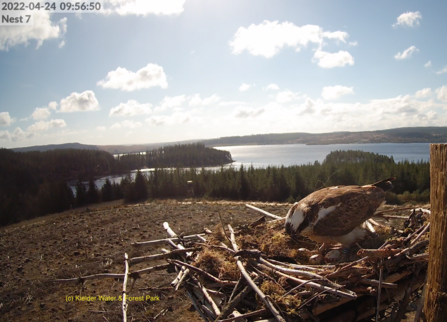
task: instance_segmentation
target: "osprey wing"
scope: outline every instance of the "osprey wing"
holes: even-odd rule
[[[325,209],[332,207],[332,211],[319,215],[313,227],[313,233],[318,236],[341,236],[347,234],[366,220],[372,217],[377,208],[384,202],[385,194],[382,189],[372,186],[346,186],[342,187],[335,187],[321,190],[321,194],[318,199],[319,209]]]

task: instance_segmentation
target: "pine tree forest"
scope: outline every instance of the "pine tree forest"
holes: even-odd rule
[[[235,168],[226,166],[215,171],[203,167],[229,164],[232,160],[229,152],[207,148],[202,144],[189,144],[162,148],[138,154],[130,154],[115,158],[107,152],[94,150],[55,150],[44,152],[30,152],[18,153],[5,149],[0,149],[0,225],[5,225],[23,220],[100,202],[122,199],[126,202],[136,202],[150,199],[191,197],[213,199],[294,202],[321,188],[335,185],[368,184],[390,177],[396,177],[393,190],[387,194],[387,203],[400,204],[407,202],[429,202],[429,162],[394,162],[393,158],[373,153],[358,151],[336,151],[329,154],[323,162],[297,166],[256,168],[252,166]],[[138,170],[134,180],[129,174],[118,185],[107,180],[101,190],[96,187],[94,179],[102,176],[125,173],[132,169],[154,168],[153,171],[143,173]],[[74,191],[68,186],[67,180],[78,180]]]

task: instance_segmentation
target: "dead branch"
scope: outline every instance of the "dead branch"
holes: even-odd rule
[[[241,272],[244,277],[249,284],[258,295],[272,313],[278,322],[285,322],[284,318],[280,314],[274,305],[271,301],[271,299],[264,294],[253,281],[245,269],[243,264],[238,255],[235,259],[236,259],[237,265]],[[236,242],[235,237],[234,231],[230,224],[228,227],[231,235],[230,239],[233,246],[233,248],[236,252],[240,250],[239,249]]]
[[[126,297],[127,293],[126,292],[128,277],[129,268],[128,257],[127,253],[125,253],[124,258],[125,258],[124,262],[125,266],[124,280],[123,284],[122,299],[122,308],[123,318],[123,322],[127,322],[127,308],[128,306]]]
[[[251,205],[247,204],[246,203],[246,207],[250,208],[251,209],[259,212],[263,214],[272,218],[281,220],[285,220],[285,217],[281,217],[270,213],[266,211]]]
[[[160,244],[168,243],[170,241],[174,242],[178,242],[182,240],[186,240],[201,239],[201,237],[205,236],[205,234],[197,234],[193,235],[184,236],[181,238],[176,238],[178,237],[173,238],[169,238],[156,240],[140,242],[135,242],[130,245],[137,247],[140,246],[144,246]]]
[[[205,271],[190,264],[177,260],[167,260],[171,263],[172,263],[177,266],[182,267],[182,266],[198,273],[206,277],[214,282],[219,284],[222,286],[233,286],[237,284],[237,281],[221,280]]]
[[[199,250],[201,248],[194,247],[192,248],[179,249],[173,250],[167,253],[150,255],[138,257],[131,258],[129,259],[129,263],[131,266],[141,262],[149,261],[154,260],[167,258],[174,255],[178,254],[182,254]]]

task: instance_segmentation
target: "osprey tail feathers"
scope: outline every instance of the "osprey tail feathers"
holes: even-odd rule
[[[385,179],[375,183],[371,184],[371,186],[374,186],[380,188],[386,192],[390,191],[394,186],[392,185],[391,181],[397,179],[394,177],[390,177],[392,178]]]

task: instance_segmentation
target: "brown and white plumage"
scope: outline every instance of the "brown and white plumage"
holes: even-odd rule
[[[385,202],[385,193],[393,188],[391,181],[396,178],[390,178],[370,185],[358,186],[338,186],[326,188],[316,191],[294,204],[287,214],[285,225],[286,232],[293,237],[300,234],[318,242],[331,244],[340,243],[344,246],[349,246],[365,237],[366,231],[359,226],[373,216],[378,207]]]

